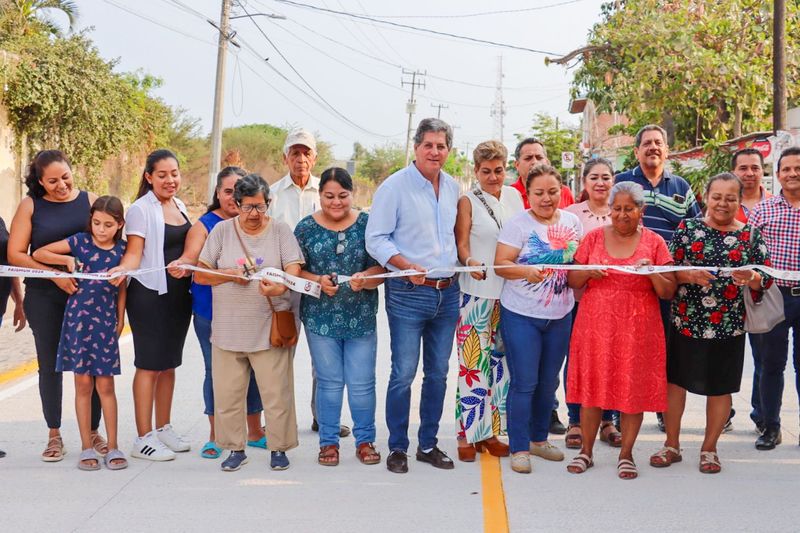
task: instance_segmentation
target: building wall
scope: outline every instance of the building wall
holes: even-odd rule
[[[5,107],[0,102],[0,214],[8,227],[22,195],[24,188],[21,181],[21,175],[19,162],[14,150],[14,140],[12,128],[9,123]]]

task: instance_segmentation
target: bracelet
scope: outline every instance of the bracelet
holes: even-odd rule
[[[469,266],[469,263],[472,258],[473,257],[469,256],[464,263],[464,266]]]

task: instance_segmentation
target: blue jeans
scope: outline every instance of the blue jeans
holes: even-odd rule
[[[446,383],[455,330],[459,316],[459,302],[460,290],[457,282],[442,290],[422,285],[418,286],[400,278],[391,278],[386,281],[386,307],[390,331],[391,357],[392,365],[386,399],[386,420],[389,431],[389,450],[407,452],[409,445],[408,433],[411,387],[419,364],[421,344],[424,375],[422,385],[420,405],[420,427],[418,433],[418,444],[421,449],[435,448],[446,390]]]
[[[316,402],[316,410],[319,427],[319,446],[334,445],[339,444],[340,421],[343,399],[343,391],[346,384],[351,415],[354,424],[353,432],[357,445],[374,442],[376,434],[375,423],[376,398],[375,385],[375,374],[377,343],[377,333],[350,339],[342,339],[323,336],[312,332],[305,328],[317,383]]]
[[[510,452],[529,451],[530,441],[539,442],[547,440],[554,395],[558,385],[558,375],[564,360],[570,337],[572,317],[569,313],[563,318],[555,320],[533,318],[518,314],[501,306],[500,326],[506,349],[506,357],[510,375],[510,384],[507,401],[507,415]]]
[[[758,354],[761,364],[761,373],[759,385],[761,415],[764,426],[768,428],[780,428],[780,414],[784,385],[784,372],[788,357],[788,337],[790,328],[792,329],[793,347],[793,362],[794,366],[796,390],[800,396],[800,297],[792,296],[782,287],[785,320],[768,333],[751,335],[752,342],[756,343],[757,349],[753,352]]]
[[[204,414],[214,416],[214,396],[213,392],[211,342],[210,343],[211,329],[211,321],[197,314],[193,314],[193,319],[194,329],[200,345],[204,360],[205,372],[203,387],[203,393],[205,408]],[[263,411],[263,406],[255,378],[255,374],[251,371],[251,375],[246,399],[247,415],[259,413]]]

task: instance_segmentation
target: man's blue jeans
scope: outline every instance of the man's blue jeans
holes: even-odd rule
[[[785,320],[768,333],[751,335],[752,342],[756,344],[757,348],[756,352],[761,361],[761,374],[759,386],[762,422],[766,428],[780,428],[780,415],[784,386],[784,372],[788,357],[788,335],[791,328],[793,341],[793,362],[794,366],[796,391],[800,394],[800,296],[790,296],[788,289],[781,288],[784,298],[784,310]]]
[[[501,306],[500,326],[506,349],[506,355],[510,376],[510,385],[507,401],[508,434],[511,453],[529,451],[530,442],[539,442],[547,440],[554,395],[558,385],[558,375],[564,360],[570,337],[572,318],[570,313],[560,319],[554,320],[533,318],[518,314]]]
[[[346,384],[351,417],[354,423],[353,432],[357,445],[374,442],[376,433],[375,426],[376,395],[375,388],[375,374],[377,343],[377,334],[373,333],[365,336],[349,339],[332,338],[313,333],[306,326],[305,330],[313,363],[317,383],[316,400],[316,410],[319,427],[319,446],[334,445],[339,444],[340,421],[343,399],[343,391]]]
[[[446,383],[455,330],[459,316],[459,284],[455,282],[447,288],[441,290],[421,285],[417,286],[406,280],[398,278],[391,278],[386,281],[386,304],[391,340],[391,357],[392,365],[386,400],[386,420],[389,431],[389,450],[407,452],[409,445],[408,434],[411,388],[419,364],[421,344],[424,375],[422,385],[420,405],[420,426],[418,434],[418,444],[421,449],[435,448],[446,390]]]
[[[195,332],[201,347],[204,360],[205,372],[203,387],[203,393],[205,408],[204,414],[214,416],[214,401],[212,371],[212,349],[210,340],[211,332],[211,321],[195,313],[193,316],[193,323]],[[247,393],[246,406],[248,415],[259,413],[263,411],[262,402],[255,378],[255,374],[251,371],[251,375]]]

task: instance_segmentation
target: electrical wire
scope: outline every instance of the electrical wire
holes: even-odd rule
[[[535,49],[504,43],[444,32],[427,28],[423,28],[376,18],[349,12],[330,9],[294,1],[295,0],[273,0],[277,2],[295,7],[308,9],[352,18],[406,29],[418,32],[427,33],[471,42],[479,44],[484,44],[497,47],[553,56],[560,56],[561,54],[554,52]]]
[[[352,126],[365,133],[378,137],[390,138],[392,135],[385,135],[377,133],[363,127],[352,120],[337,109],[308,82],[286,56],[280,50],[263,30],[253,16],[249,13],[245,7],[240,5],[240,6],[248,18],[267,41],[295,74],[333,113]],[[278,71],[274,66],[267,62],[266,64],[287,81],[290,81],[287,77]],[[299,89],[297,85],[291,82],[294,85]]]
[[[103,0],[105,3],[124,11],[141,19],[145,20],[163,28],[179,34],[196,41],[216,47],[218,45],[215,43],[185,32],[177,28],[170,26],[148,16],[135,11],[123,5],[118,4],[112,0]]]
[[[583,1],[584,0],[568,0],[562,2],[541,6],[525,8],[512,9],[461,14],[431,15],[371,15],[377,18],[388,19],[451,19],[468,18],[497,15],[511,14],[536,11],[573,4]]]

